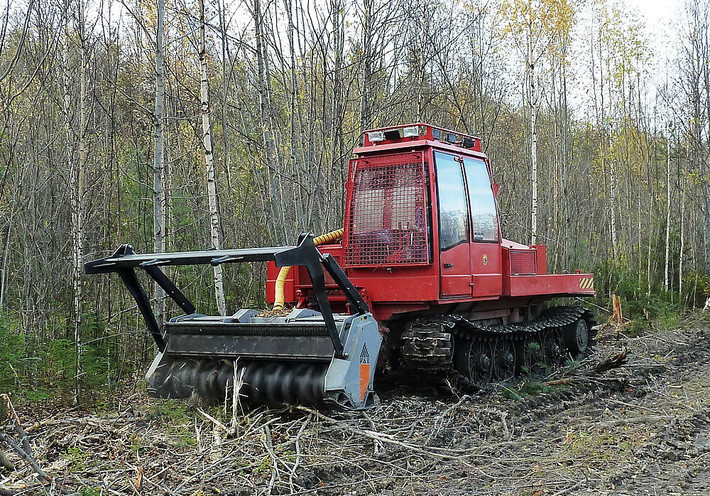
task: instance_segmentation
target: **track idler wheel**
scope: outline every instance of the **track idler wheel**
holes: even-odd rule
[[[483,385],[491,381],[493,371],[494,351],[490,342],[478,339],[472,340],[463,340],[454,348],[456,370],[460,373],[468,380],[477,385]]]
[[[564,328],[564,342],[572,356],[575,357],[587,350],[590,338],[588,326],[586,320],[580,317],[577,321]]]

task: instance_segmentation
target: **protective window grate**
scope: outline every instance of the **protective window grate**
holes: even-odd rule
[[[536,250],[510,250],[509,256],[510,262],[510,271],[511,275],[529,275],[538,273],[537,272]]]
[[[423,264],[428,263],[427,218],[424,166],[422,162],[357,165],[346,223],[347,230],[344,242],[345,254],[345,265],[349,267],[364,266],[384,266]]]

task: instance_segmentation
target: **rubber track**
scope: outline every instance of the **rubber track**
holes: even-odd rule
[[[579,306],[557,306],[547,310],[531,322],[494,325],[484,325],[470,320],[459,314],[454,314],[425,320],[421,319],[407,324],[401,336],[401,357],[404,365],[417,370],[438,371],[448,371],[453,369],[454,336],[470,339],[479,339],[490,340],[505,337],[518,341],[538,337],[543,338],[546,333],[559,331],[566,326],[575,322],[580,318],[584,318],[589,329],[591,345],[595,332],[593,328],[595,322],[592,312],[587,308]]]

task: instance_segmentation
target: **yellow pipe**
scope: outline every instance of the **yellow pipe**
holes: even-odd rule
[[[285,266],[281,268],[275,283],[275,299],[272,311],[282,311],[285,303],[284,287],[286,279],[291,269],[291,266]],[[313,241],[315,246],[337,241],[343,237],[343,228],[315,237]]]
[[[344,229],[340,227],[340,229],[324,234],[314,238],[314,245],[317,246],[328,243],[336,241],[342,239]]]

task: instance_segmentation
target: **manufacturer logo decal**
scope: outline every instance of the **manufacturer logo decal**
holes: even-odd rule
[[[360,357],[360,364],[369,364],[370,362],[370,356],[367,347],[366,342],[363,346]]]
[[[488,258],[487,254],[483,254],[482,261],[484,266],[488,264]]]
[[[366,344],[364,344],[360,356],[360,369],[359,386],[360,400],[363,401],[367,393],[369,387],[370,379],[370,356]]]

